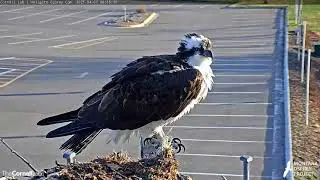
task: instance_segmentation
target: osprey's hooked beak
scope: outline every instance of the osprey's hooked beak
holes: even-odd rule
[[[213,54],[211,50],[204,50],[203,53],[204,58],[205,57],[209,57],[213,59]]]

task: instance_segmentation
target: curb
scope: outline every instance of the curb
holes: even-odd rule
[[[228,5],[227,8],[233,8],[237,9],[240,8],[238,9],[243,8],[285,8],[289,5],[271,5],[273,4],[266,5],[262,4],[258,5],[251,4],[253,5],[247,5],[235,3],[234,4]]]
[[[284,35],[283,42],[285,46],[283,57],[284,57],[284,61],[283,72],[284,80],[283,84],[284,90],[284,103],[283,101],[284,108],[285,136],[285,162],[287,166],[286,167],[282,178],[286,178],[288,180],[293,180],[294,178],[293,156],[292,149],[292,139],[291,126],[290,97],[290,91],[289,76],[289,72],[288,51],[289,50],[288,43],[289,43],[288,36],[288,8],[286,7],[282,9],[283,13],[283,27]]]
[[[119,25],[118,28],[138,28],[145,27],[152,23],[152,22],[158,18],[159,14],[158,14],[154,12],[150,14],[149,17],[146,18],[143,22],[139,24],[129,25]]]

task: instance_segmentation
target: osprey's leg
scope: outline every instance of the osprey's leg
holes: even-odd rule
[[[148,144],[152,144],[159,143],[160,140],[161,144],[163,144],[165,136],[165,132],[164,134],[162,127],[157,127],[153,132],[152,136],[147,138],[143,141],[144,145]]]
[[[173,138],[169,136],[166,136],[162,129],[163,128],[156,128],[152,136],[145,139],[143,139],[145,140],[140,142],[142,143],[141,145],[143,148],[143,152],[141,152],[141,157],[144,158],[151,158],[161,154],[165,149],[172,149],[175,154],[178,153],[180,153],[182,150],[184,153],[185,149],[185,146],[182,144],[180,139],[178,138]]]
[[[160,139],[162,139],[162,147],[161,151],[162,151],[167,148],[169,148],[173,149],[174,153],[178,153],[182,151],[182,149],[184,153],[185,149],[185,146],[182,144],[180,139],[178,138],[173,138],[169,136],[166,136],[164,132],[162,127],[158,127],[156,130],[156,132],[160,135]]]
[[[142,159],[148,158],[147,159],[153,158],[161,154],[161,153],[163,149],[164,138],[163,135],[165,134],[158,131],[154,131],[151,137],[146,138],[142,141],[141,139],[141,155]]]
[[[182,144],[180,139],[178,138],[173,138],[165,135],[165,134],[162,129],[163,128],[159,129],[156,130],[152,137],[144,139],[144,145],[149,144],[153,145],[157,150],[162,151],[167,148],[172,148],[174,152],[174,153],[178,153],[182,151],[184,152],[185,150],[185,146]]]

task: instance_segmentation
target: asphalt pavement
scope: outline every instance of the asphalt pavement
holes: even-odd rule
[[[244,154],[252,156],[251,171],[252,179],[280,179],[285,168],[284,155],[284,124],[279,115],[274,110],[275,101],[273,94],[277,78],[275,74],[280,71],[281,66],[275,65],[283,62],[281,55],[284,47],[282,43],[283,28],[282,9],[236,9],[228,8],[224,5],[194,4],[149,4],[146,9],[157,12],[161,15],[149,27],[134,29],[122,29],[96,25],[101,22],[119,16],[123,13],[121,5],[97,6],[0,6],[0,135],[4,140],[38,169],[53,167],[55,160],[65,162],[59,147],[68,137],[53,139],[42,138],[46,133],[58,126],[39,127],[35,124],[42,118],[76,108],[91,94],[99,89],[108,81],[110,76],[131,61],[145,55],[176,53],[178,42],[185,33],[198,32],[210,38],[214,43],[215,62],[212,67],[216,76],[214,89],[203,102],[195,107],[190,114],[165,129],[170,135],[180,138],[186,147],[186,152],[178,155],[182,171],[198,180],[221,179],[221,174],[230,180],[242,178],[242,164],[239,157]],[[123,150],[128,151],[137,158],[139,153],[138,139],[134,138],[128,143],[121,145],[106,144],[105,133],[101,133],[96,139],[77,159],[81,161],[88,160],[114,151]],[[0,172],[22,171],[31,171],[27,166],[4,146],[0,144]],[[139,7],[136,5],[127,5],[127,11],[133,11]]]

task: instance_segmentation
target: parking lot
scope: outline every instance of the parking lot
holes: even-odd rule
[[[109,80],[109,76],[134,59],[146,55],[175,53],[178,46],[178,42],[186,32],[200,32],[214,41],[215,62],[212,68],[216,76],[214,89],[202,103],[195,107],[190,114],[165,129],[169,134],[182,140],[186,148],[186,152],[178,155],[182,171],[198,180],[221,179],[220,174],[231,180],[242,178],[242,165],[239,157],[244,154],[251,155],[254,159],[251,165],[252,179],[281,179],[285,167],[284,154],[283,123],[279,113],[275,113],[275,101],[273,93],[279,78],[276,74],[281,70],[278,64],[282,62],[283,42],[283,11],[276,9],[231,9],[221,5],[151,4],[146,8],[161,14],[149,27],[134,29],[121,29],[96,25],[101,22],[123,14],[122,5],[99,6],[0,6],[0,128],[0,135],[9,144],[39,169],[54,166],[54,160],[63,161],[59,146],[68,138],[46,139],[42,136],[57,126],[45,127],[37,127],[36,123],[44,117],[77,108],[87,96],[98,90]],[[117,150],[125,150],[138,157],[139,152],[138,139],[134,139],[128,144],[120,145],[106,144],[103,132],[77,159],[85,160]],[[28,167],[2,145],[0,145],[0,171],[29,171]],[[127,5],[128,11],[134,11],[139,5]]]

